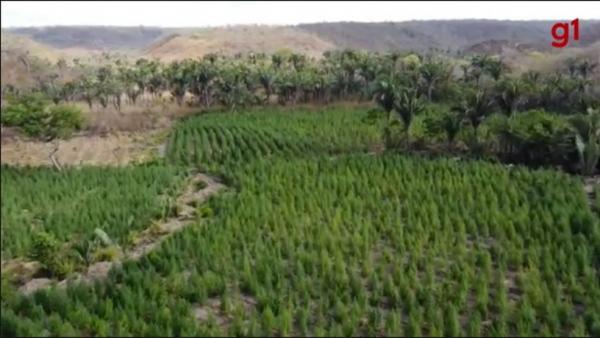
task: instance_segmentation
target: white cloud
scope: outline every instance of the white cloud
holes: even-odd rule
[[[467,18],[523,20],[600,19],[600,3],[596,2],[463,2],[274,2],[137,2],[128,1],[120,2],[101,1],[97,2],[69,2],[65,1],[47,2],[9,2],[3,1],[1,5],[2,13],[2,27],[60,25],[97,25],[185,27],[214,26],[237,24],[292,24],[313,22],[342,21],[364,21],[368,22],[440,19],[463,19]]]

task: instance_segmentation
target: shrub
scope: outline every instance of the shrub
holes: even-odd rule
[[[72,133],[74,131],[82,129],[84,122],[84,118],[81,109],[75,106],[66,104],[61,104],[50,107],[50,118],[46,132],[49,136],[62,138],[69,137]]]
[[[198,212],[201,218],[205,218],[213,216],[214,212],[213,211],[208,205],[203,205],[199,207]]]
[[[32,239],[33,243],[30,255],[30,257],[42,263],[50,261],[54,257],[58,254],[59,250],[59,244],[56,238],[52,234],[45,232],[39,232],[34,234]]]
[[[7,107],[3,109],[0,120],[3,125],[8,126],[17,127],[29,136],[48,139],[69,137],[74,130],[79,130],[83,127],[84,119],[82,112],[78,107],[66,104],[52,105],[51,101],[44,95],[37,93],[18,97],[11,97],[7,99],[8,103]]]
[[[565,157],[571,147],[571,134],[565,120],[559,116],[548,113],[542,110],[533,110],[516,114],[510,118],[496,115],[489,119],[488,126],[491,134],[496,138],[501,156],[511,161],[533,165],[541,165],[555,163],[563,163],[567,162]]]
[[[39,232],[33,235],[33,243],[30,255],[30,257],[40,262],[45,269],[53,276],[61,278],[66,276],[75,270],[75,265],[71,257],[69,257],[62,252],[61,251],[60,246],[56,238],[52,234],[45,232]]]
[[[15,96],[7,97],[8,104],[2,111],[0,122],[4,125],[9,126],[20,127],[27,135],[39,135],[42,129],[43,123],[48,112],[48,107],[50,103],[50,99],[39,93],[17,97]]]
[[[94,258],[96,262],[107,261],[114,261],[119,257],[120,253],[120,251],[118,247],[114,245],[110,245],[112,246],[102,247],[96,250],[94,254]]]

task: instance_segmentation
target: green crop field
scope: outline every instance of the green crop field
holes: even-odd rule
[[[230,166],[260,158],[271,157],[293,158],[305,155],[332,155],[351,152],[365,152],[382,141],[377,126],[361,123],[367,116],[367,109],[360,109],[335,106],[319,110],[309,109],[296,109],[290,112],[272,108],[251,110],[239,113],[210,113],[184,120],[174,132],[168,146],[168,157],[171,162],[190,165],[208,166],[214,169],[216,165]]]
[[[118,242],[123,243],[130,231],[138,231],[146,228],[150,220],[164,217],[169,211],[169,196],[173,196],[180,185],[185,172],[174,167],[149,165],[135,167],[117,168],[85,167],[58,172],[49,168],[21,168],[2,166],[1,181],[2,255],[3,259],[26,255],[31,248],[31,236],[34,231],[45,231],[51,233],[61,241],[70,241],[78,237],[87,238],[93,235],[94,228],[100,228]]]
[[[30,246],[31,224],[36,224],[65,242],[74,234],[85,234],[100,226],[112,237],[124,239],[130,229],[141,230],[169,209],[158,196],[176,196],[187,168],[199,167],[221,177],[230,188],[210,198],[203,207],[204,216],[174,235],[138,261],[127,261],[112,270],[106,280],[42,290],[25,297],[3,277],[1,336],[28,335],[260,336],[299,335],[336,336],[427,335],[431,336],[600,335],[600,218],[591,209],[579,178],[561,172],[497,164],[484,161],[446,158],[428,159],[414,155],[372,152],[381,141],[378,126],[362,123],[369,108],[333,108],[318,110],[274,110],[203,114],[180,121],[171,134],[164,163],[119,169],[87,168],[58,173],[48,169],[2,168],[2,252],[8,257],[25,255]]]

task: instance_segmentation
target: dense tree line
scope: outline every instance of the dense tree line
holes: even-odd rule
[[[328,102],[336,100],[370,100],[375,95],[385,101],[384,106],[392,111],[393,92],[403,91],[421,97],[426,101],[459,103],[480,96],[481,105],[492,99],[500,111],[509,116],[516,112],[536,108],[565,113],[584,111],[588,106],[598,103],[597,79],[593,78],[597,65],[585,59],[570,59],[561,70],[548,74],[530,71],[518,76],[512,74],[506,65],[499,59],[480,54],[466,59],[451,59],[441,56],[393,53],[374,53],[350,50],[326,52],[320,60],[296,53],[283,51],[270,55],[264,53],[229,56],[208,54],[201,58],[163,63],[156,60],[139,59],[133,63],[121,59],[96,67],[78,62],[69,67],[62,59],[57,69],[74,68],[74,76],[67,80],[55,74],[39,78],[34,89],[44,92],[56,102],[79,100],[85,101],[91,106],[98,104],[104,107],[112,105],[119,110],[124,100],[131,104],[168,92],[177,103],[183,104],[186,98],[189,104],[208,107],[219,104],[232,108],[269,102],[273,99],[282,104],[292,104],[302,102]],[[3,87],[4,92],[18,91],[13,87]]]
[[[274,104],[291,105],[302,103],[327,103],[335,101],[375,101],[386,112],[389,123],[382,132],[388,148],[408,149],[414,146],[409,133],[416,116],[427,115],[424,122],[428,130],[444,134],[449,150],[457,150],[457,143],[466,144],[470,152],[481,155],[487,150],[502,160],[537,165],[568,165],[579,160],[578,170],[590,174],[596,168],[600,151],[599,113],[600,89],[597,73],[597,64],[583,58],[570,59],[553,73],[528,72],[516,74],[500,59],[482,54],[462,59],[452,59],[441,56],[393,53],[374,53],[350,50],[327,52],[319,59],[287,51],[267,55],[263,53],[231,56],[208,54],[201,58],[163,63],[156,60],[140,59],[132,63],[120,59],[94,67],[81,63],[75,63],[76,75],[69,80],[59,81],[57,76],[43,77],[34,91],[42,91],[56,103],[68,101],[86,101],[90,108],[96,105],[121,111],[122,104],[150,105],[167,92],[170,99],[178,104],[202,107],[224,107],[234,110],[254,105]],[[15,93],[16,89],[9,87],[2,91]],[[61,68],[70,67],[62,63]]]

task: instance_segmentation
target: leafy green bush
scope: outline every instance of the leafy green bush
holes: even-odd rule
[[[84,117],[80,108],[72,105],[64,104],[61,104],[50,107],[50,116],[46,132],[49,136],[62,138],[69,137],[72,133],[74,131],[82,129],[84,122]]]
[[[78,107],[66,104],[52,105],[51,101],[45,96],[38,93],[17,97],[9,97],[7,106],[2,112],[0,121],[3,125],[17,127],[29,136],[49,139],[69,137],[73,131],[83,128],[84,118],[82,112]]]
[[[96,262],[107,261],[115,261],[120,255],[120,248],[114,245],[110,245],[112,246],[103,247],[99,248],[95,251],[94,256]]]
[[[490,117],[485,125],[489,128],[490,136],[496,140],[499,155],[510,161],[535,165],[541,165],[566,162],[565,158],[572,149],[572,135],[564,118],[541,110],[532,110],[526,112],[518,113],[510,118],[499,114]]]
[[[75,270],[75,264],[71,259],[61,251],[60,245],[57,239],[51,233],[43,232],[38,232],[33,235],[33,243],[30,255],[32,258],[40,262],[45,269],[53,276],[62,277],[66,276]]]
[[[60,248],[59,243],[55,236],[50,233],[44,232],[38,232],[33,235],[32,242],[32,247],[30,257],[43,263],[47,262],[57,255]]]
[[[0,121],[3,125],[10,126],[20,127],[28,134],[35,134],[40,132],[42,123],[48,108],[50,101],[47,97],[40,93],[33,94],[18,97],[14,96],[7,97],[8,106],[4,108],[0,117]]]
[[[449,144],[453,144],[459,134],[463,125],[463,120],[461,116],[455,112],[453,112],[448,108],[442,107],[438,109],[429,108],[431,110],[424,114],[420,122],[427,138],[432,139],[439,139],[444,140]]]

